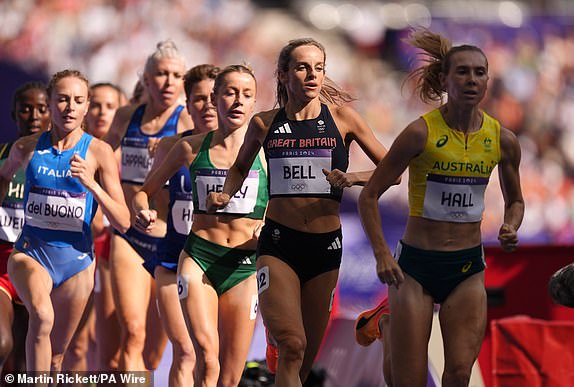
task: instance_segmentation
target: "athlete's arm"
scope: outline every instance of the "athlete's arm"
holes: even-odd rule
[[[125,134],[130,120],[134,112],[138,107],[130,104],[129,106],[125,106],[118,109],[115,114],[113,120],[111,124],[110,129],[103,139],[106,142],[115,150],[119,148],[121,141]]]
[[[122,233],[126,232],[130,226],[130,214],[126,204],[122,188],[120,183],[118,170],[113,155],[113,151],[109,144],[94,138],[91,142],[88,150],[88,154],[86,158],[90,157],[93,161],[84,160],[79,155],[75,154],[70,160],[72,176],[78,179],[92,194],[101,207],[103,213],[108,219],[111,225]],[[99,183],[94,179],[96,169],[99,174]]]
[[[183,107],[185,108],[181,111],[177,125],[177,133],[179,134],[184,132],[188,130],[194,129],[194,123],[191,117],[188,112],[187,108]]]
[[[422,119],[418,119],[409,125],[397,138],[386,155],[377,166],[372,176],[361,192],[358,202],[359,214],[366,234],[372,246],[377,263],[377,274],[382,283],[399,286],[404,280],[404,274],[394,259],[385,240],[378,205],[378,200],[383,193],[397,181],[408,166],[410,160],[422,152],[426,143],[427,133],[426,125]]]
[[[154,159],[154,164],[144,183],[139,191],[134,196],[131,204],[136,216],[134,227],[145,232],[150,232],[157,218],[157,212],[149,207],[149,198],[154,196],[177,171],[181,167],[190,163],[195,157],[191,143],[195,143],[199,142],[196,135],[176,141],[178,142],[169,148],[169,152],[165,153],[165,149],[159,151],[164,154],[158,154],[160,161]],[[166,142],[161,148],[166,148],[170,144]],[[205,137],[201,135],[201,140]]]
[[[355,110],[347,106],[342,106],[333,110],[333,115],[340,130],[345,142],[345,146],[349,146],[352,141],[356,141],[359,146],[372,161],[376,165],[380,162],[387,152],[386,148],[380,143],[369,126]],[[324,171],[330,184],[336,187],[349,187],[353,185],[365,185],[375,170],[344,173],[338,170],[328,171]],[[400,179],[394,183],[396,184],[400,183]]]
[[[498,165],[499,179],[505,204],[504,213],[504,222],[500,229],[498,238],[503,249],[508,251],[512,251],[516,249],[518,242],[517,232],[522,222],[525,207],[521,189],[520,180],[519,169],[521,154],[520,146],[516,137],[509,129],[501,128],[500,138],[501,154],[501,159]]]
[[[230,200],[241,187],[248,174],[251,167],[261,148],[267,134],[268,129],[271,116],[271,112],[264,112],[255,115],[251,120],[245,135],[244,141],[240,149],[237,157],[233,165],[228,171],[222,192],[218,193],[212,192],[206,198],[208,212],[214,212],[218,209],[224,208],[228,204]]]

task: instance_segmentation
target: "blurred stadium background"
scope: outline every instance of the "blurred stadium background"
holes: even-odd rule
[[[275,103],[275,64],[279,49],[291,38],[311,36],[323,43],[327,50],[327,74],[358,98],[353,104],[387,147],[405,126],[430,108],[420,103],[403,79],[413,64],[413,51],[401,42],[411,27],[422,26],[444,34],[456,44],[469,43],[482,47],[489,60],[490,84],[483,108],[517,134],[522,147],[521,175],[526,205],[526,215],[520,233],[522,246],[568,246],[574,243],[574,0],[495,1],[481,0],[344,1],[340,0],[117,0],[1,0],[0,8],[0,142],[15,139],[17,130],[9,115],[12,92],[24,81],[35,79],[47,80],[50,74],[65,68],[76,68],[87,74],[92,83],[107,81],[119,84],[129,95],[142,70],[145,59],[154,49],[157,42],[170,37],[186,55],[188,67],[201,63],[221,65],[246,62],[254,68],[258,81],[258,110],[271,108]],[[339,293],[339,314],[352,319],[364,307],[373,306],[384,289],[375,276],[373,259],[356,214],[355,200],[359,190],[354,188],[346,193],[342,209],[345,246]],[[392,188],[381,201],[385,230],[393,246],[401,235],[406,213],[406,181]],[[486,246],[494,246],[502,217],[503,204],[497,179],[494,175],[489,186],[483,228]],[[371,162],[351,151],[351,169],[371,168]],[[531,302],[547,302],[546,293]]]

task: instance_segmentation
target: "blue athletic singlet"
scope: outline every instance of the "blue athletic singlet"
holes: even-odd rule
[[[85,160],[88,148],[93,137],[87,133],[83,133],[81,138],[73,148],[61,151],[52,146],[50,132],[45,132],[40,137],[33,155],[26,170],[26,182],[24,194],[25,212],[25,223],[22,234],[36,234],[42,239],[52,245],[68,246],[80,243],[88,247],[86,251],[91,251],[92,241],[90,225],[97,207],[91,193],[81,184],[79,180],[71,176],[70,165],[70,158],[76,153]]]
[[[142,133],[141,128],[141,124],[145,110],[145,104],[138,107],[135,111],[130,121],[125,135],[122,140],[121,145],[122,154],[121,163],[121,181],[126,183],[143,184],[144,181],[153,163],[153,158],[149,154],[147,145],[150,138],[159,138],[177,134],[177,125],[179,118],[184,106],[178,106],[171,115],[161,130],[157,133],[150,135]]]
[[[193,208],[192,187],[188,168],[183,165],[169,181],[169,210],[167,220],[167,229],[165,237],[161,240],[158,246],[158,258],[160,265],[176,272],[180,253],[191,229]],[[193,134],[193,129],[183,133],[181,137],[186,137]]]
[[[298,121],[287,119],[284,107],[278,111],[270,127],[263,144],[268,166],[269,180],[268,190],[270,199],[277,197],[313,197],[326,198],[341,201],[343,190],[331,186],[323,173],[322,168],[329,171],[337,169],[345,173],[348,167],[348,151],[328,108],[325,104],[321,104],[321,112],[317,118]]]
[[[254,219],[263,219],[268,199],[267,187],[267,176],[258,154],[243,184],[239,190],[231,199],[226,207],[217,211],[217,214],[223,213],[236,215]],[[209,154],[210,145],[214,132],[208,132],[205,137],[201,147],[195,159],[191,164],[189,168],[193,191],[194,213],[206,214],[206,201],[207,195],[211,192],[221,192],[228,170],[216,168],[211,161]]]
[[[90,225],[97,208],[93,195],[82,185],[78,179],[71,176],[70,159],[76,153],[85,160],[89,145],[93,137],[85,132],[73,148],[61,151],[52,146],[50,132],[45,132],[40,137],[32,157],[26,170],[26,181],[24,193],[25,213],[25,223],[21,234],[15,243],[15,248],[36,260],[46,269],[52,278],[54,287],[58,287],[69,278],[88,267],[94,259],[92,237]]]
[[[24,192],[25,172],[23,169],[19,169],[10,182],[6,196],[0,208],[0,240],[13,243],[17,238],[21,231],[24,223]],[[4,163],[8,156],[13,143],[0,145],[0,166]]]

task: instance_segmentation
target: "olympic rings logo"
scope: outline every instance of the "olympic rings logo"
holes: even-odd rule
[[[450,214],[451,218],[458,219],[460,219],[464,217],[465,213],[463,212],[450,212]]]
[[[291,185],[291,189],[296,191],[300,191],[304,190],[307,186],[307,184],[303,183],[299,183],[297,184],[293,184]]]

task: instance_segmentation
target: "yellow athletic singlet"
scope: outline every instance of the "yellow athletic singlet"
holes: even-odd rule
[[[483,125],[478,131],[469,133],[465,141],[464,133],[448,127],[439,110],[436,109],[422,116],[428,126],[428,136],[424,151],[409,163],[409,216],[421,216],[433,220],[453,222],[476,222],[481,221],[484,208],[484,194],[491,172],[500,160],[500,123],[483,112]]]

